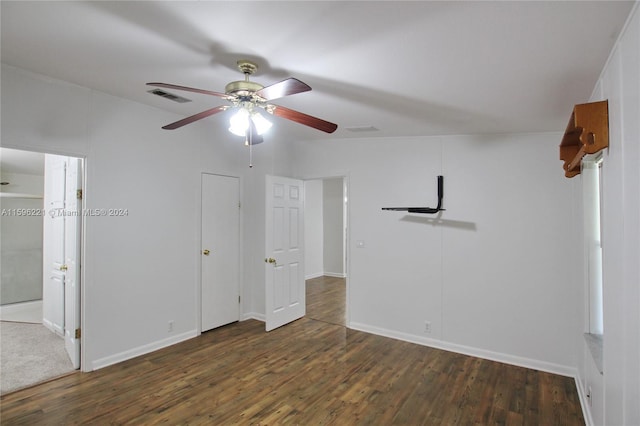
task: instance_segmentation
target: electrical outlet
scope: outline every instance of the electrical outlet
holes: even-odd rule
[[[425,321],[424,326],[424,331],[426,334],[430,334],[431,332],[431,322],[427,321]]]
[[[174,321],[172,320],[168,322],[168,332],[173,332],[174,326]]]

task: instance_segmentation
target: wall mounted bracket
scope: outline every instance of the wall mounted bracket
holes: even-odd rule
[[[560,159],[564,162],[563,167],[566,177],[571,178],[581,173],[580,167],[582,159],[586,154],[594,154],[608,147],[609,143],[608,100],[602,101],[575,105],[565,132],[559,147],[560,153]]]
[[[401,211],[406,211],[410,213],[431,214],[435,214],[446,209],[442,208],[443,190],[443,176],[439,175],[437,178],[438,192],[438,202],[437,207],[433,208],[429,207],[383,207],[382,210]]]

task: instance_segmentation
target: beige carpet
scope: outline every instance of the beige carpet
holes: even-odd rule
[[[40,324],[23,323],[2,321],[0,325],[0,394],[4,394],[18,389],[36,384],[74,371],[72,364],[64,348],[64,340],[50,331]]]

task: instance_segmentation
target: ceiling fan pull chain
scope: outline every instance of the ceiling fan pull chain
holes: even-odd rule
[[[248,142],[249,140],[249,168],[251,168],[253,167],[252,160],[252,149],[253,145],[252,140],[252,136],[253,132],[252,131],[248,131],[249,135]]]

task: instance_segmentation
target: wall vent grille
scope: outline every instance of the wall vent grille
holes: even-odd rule
[[[348,127],[344,128],[348,131],[353,132],[374,132],[379,131],[379,129],[373,126],[356,126],[354,127]]]
[[[171,100],[175,102],[182,103],[191,102],[191,100],[186,98],[169,93],[159,89],[154,89],[147,92],[170,100]]]

